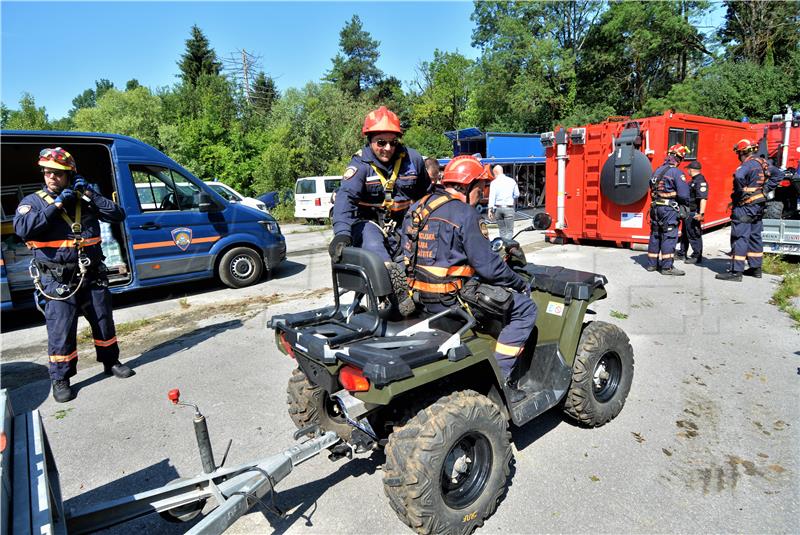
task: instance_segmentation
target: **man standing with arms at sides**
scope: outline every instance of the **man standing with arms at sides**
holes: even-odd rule
[[[488,205],[490,219],[496,220],[500,237],[509,240],[513,239],[514,229],[514,221],[516,200],[520,194],[516,181],[512,178],[504,174],[503,169],[501,165],[495,165],[492,170],[494,178],[490,184],[490,189]]]
[[[683,220],[683,232],[681,236],[681,248],[687,264],[701,264],[703,247],[702,237],[702,225],[708,197],[708,184],[701,171],[701,165],[699,161],[693,161],[688,166],[688,172],[691,177],[689,185],[690,197],[689,207],[691,211],[688,217]],[[690,245],[693,253],[689,255]]]

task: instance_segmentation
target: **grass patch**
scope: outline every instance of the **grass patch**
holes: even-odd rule
[[[629,315],[622,312],[614,310],[610,310],[610,316],[617,319],[626,319],[630,316]]]
[[[144,319],[135,320],[130,322],[116,323],[116,333],[117,337],[123,336],[130,333],[135,332],[148,325],[156,321],[156,318],[142,318]],[[93,341],[93,339],[90,326],[80,332],[77,339],[78,343],[89,343]]]
[[[771,302],[775,304],[781,310],[789,315],[795,323],[794,327],[800,330],[800,309],[794,306],[793,299],[800,297],[800,258],[789,255],[765,255],[763,263],[763,271],[771,274],[783,276],[782,281],[773,295]]]
[[[53,415],[55,419],[61,419],[65,418],[70,411],[75,410],[72,408],[69,408],[65,409],[61,409],[56,411]]]

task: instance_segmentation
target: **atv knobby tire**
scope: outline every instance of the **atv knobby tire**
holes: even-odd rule
[[[315,424],[325,431],[333,431],[345,441],[349,440],[353,429],[351,425],[347,423],[336,404],[323,389],[311,383],[301,369],[295,368],[292,373],[287,388],[287,401],[289,414],[293,422],[299,430]]]
[[[385,448],[384,489],[392,507],[402,521],[419,534],[469,534],[482,524],[496,509],[506,490],[512,455],[507,421],[493,402],[476,392],[467,390],[444,396],[416,414],[402,428],[397,428],[390,436]]]
[[[582,424],[593,427],[603,425],[618,415],[624,404],[632,383],[634,368],[633,352],[628,338],[624,331],[615,325],[600,321],[593,321],[584,326],[573,367],[572,381],[564,405],[565,412]]]
[[[763,215],[763,219],[783,219],[784,211],[784,204],[780,201],[770,201],[766,203]]]

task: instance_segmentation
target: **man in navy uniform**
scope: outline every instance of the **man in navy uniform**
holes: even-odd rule
[[[341,185],[337,192],[333,210],[333,225],[334,237],[329,246],[329,253],[334,262],[340,260],[343,247],[351,245],[369,250],[379,255],[390,271],[401,313],[412,311],[413,307],[405,284],[402,270],[395,262],[400,255],[399,242],[396,226],[401,224],[408,207],[427,192],[431,184],[422,156],[415,150],[404,146],[399,138],[402,134],[399,118],[384,106],[367,114],[361,133],[367,137],[368,143],[354,155],[344,173]]]
[[[99,221],[120,222],[125,218],[124,210],[103,196],[81,176],[77,175],[75,159],[61,147],[44,149],[40,152],[38,164],[44,177],[45,188],[22,199],[14,218],[14,230],[33,252],[32,273],[37,299],[44,298],[46,302],[44,311],[48,335],[49,370],[55,402],[66,402],[73,398],[70,379],[77,371],[77,330],[78,314],[82,312],[90,324],[98,361],[103,363],[105,374],[123,378],[132,376],[134,371],[119,362],[119,352],[112,313],[112,305],[102,253]]]
[[[761,279],[762,274],[763,244],[761,235],[763,227],[763,215],[767,194],[775,189],[783,174],[762,158],[755,156],[759,144],[747,139],[741,139],[733,148],[741,163],[734,173],[731,222],[731,267],[728,272],[717,274],[716,278],[721,280],[741,282],[743,274]],[[745,263],[749,264],[749,268],[745,269]]]
[[[646,269],[651,272],[658,270],[664,275],[677,276],[684,276],[685,272],[673,267],[675,250],[678,238],[679,206],[688,203],[690,194],[688,186],[685,181],[685,174],[677,167],[689,151],[688,147],[676,144],[669,148],[666,159],[662,165],[657,168],[650,180],[651,196],[651,207],[650,211],[651,227],[648,249]]]
[[[702,237],[702,226],[708,198],[708,184],[701,171],[702,167],[699,161],[693,161],[687,167],[691,180],[689,184],[690,196],[690,201],[688,205],[690,211],[687,217],[683,219],[683,231],[681,235],[681,251],[687,264],[701,264],[703,247]],[[691,256],[689,252],[690,246],[692,250]]]
[[[488,179],[480,162],[472,156],[459,156],[448,162],[439,186],[410,208],[403,223],[402,247],[412,290],[417,293],[426,312],[433,313],[442,311],[460,302],[459,293],[467,280],[477,276],[481,282],[513,290],[504,296],[511,299],[510,309],[503,319],[503,326],[496,343],[494,356],[503,375],[506,389],[512,402],[519,402],[526,396],[510,378],[516,361],[533,329],[538,309],[529,296],[529,285],[506,264],[498,254],[492,250],[476,208],[484,180]]]

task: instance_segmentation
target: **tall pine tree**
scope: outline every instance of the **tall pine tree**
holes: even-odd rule
[[[352,19],[341,29],[339,45],[342,50],[332,59],[333,65],[329,73],[325,76],[324,80],[332,82],[345,93],[353,97],[357,97],[380,81],[384,74],[377,68],[375,64],[379,56],[378,47],[380,42],[372,39],[369,33],[363,29],[363,25],[358,15],[353,15]]]
[[[181,57],[181,61],[177,63],[181,72],[180,76],[183,82],[188,85],[194,86],[200,76],[206,74],[219,75],[221,71],[222,65],[218,60],[215,52],[210,46],[208,40],[198,26],[193,25],[191,31],[191,37],[186,40],[186,51]]]

